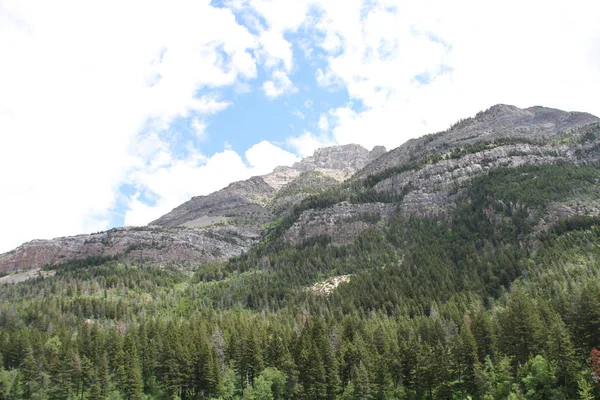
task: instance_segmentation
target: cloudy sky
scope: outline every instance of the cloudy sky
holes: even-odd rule
[[[97,231],[116,226],[146,224],[193,196],[215,191],[231,182],[267,172],[277,165],[288,165],[323,145],[358,143],[370,148],[378,144],[395,147],[412,137],[445,129],[452,123],[501,102],[524,107],[539,105],[600,114],[600,44],[599,3],[595,1],[526,1],[272,0],[180,0],[166,1],[0,0],[0,251],[6,251],[28,240]]]

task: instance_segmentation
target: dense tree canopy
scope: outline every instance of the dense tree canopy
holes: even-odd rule
[[[294,211],[273,226],[264,243],[230,262],[198,266],[192,271],[157,266],[149,263],[125,264],[115,260],[92,260],[60,266],[53,276],[0,287],[0,399],[337,399],[600,399],[595,380],[600,372],[600,303],[600,217],[575,217],[541,230],[541,219],[554,204],[595,195],[599,167],[577,167],[567,164],[497,170],[461,189],[464,196],[444,221],[395,216],[362,233],[351,245],[334,246],[324,237],[294,248],[283,243],[279,235],[299,211]],[[300,207],[319,207],[349,198],[356,202],[372,193],[369,188],[350,186],[308,198]],[[315,294],[308,289],[313,283],[338,275],[352,276],[329,295]]]

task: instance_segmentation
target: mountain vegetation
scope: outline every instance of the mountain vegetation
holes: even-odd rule
[[[337,184],[319,174],[302,173],[309,186],[291,185],[280,195],[303,193],[303,197],[281,210],[263,228],[261,240],[247,251],[221,262],[167,264],[144,259],[92,258],[45,266],[55,275],[41,274],[36,279],[0,286],[0,399],[237,399],[260,400],[301,399],[355,400],[412,399],[600,399],[600,203],[599,126],[587,124],[574,130],[560,130],[549,136],[490,138],[450,149],[438,143],[454,141],[453,130],[424,139],[434,146],[400,163],[396,149],[375,160],[350,180]],[[522,160],[516,165],[508,161],[464,179],[448,179],[434,189],[448,198],[440,216],[405,211],[409,194],[425,188],[415,183],[386,192],[380,184],[431,168],[457,166],[452,162],[508,146],[546,146],[560,156],[502,153],[502,160]],[[339,245],[331,235],[318,234],[294,245],[285,240],[287,231],[314,210],[336,210],[335,205],[389,203],[397,210],[390,216],[365,211],[345,218],[347,224],[364,223],[350,242]],[[490,112],[459,122],[453,129],[466,129],[489,120]],[[326,291],[310,290],[315,284],[343,277],[335,287]]]

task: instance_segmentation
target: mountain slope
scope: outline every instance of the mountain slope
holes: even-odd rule
[[[424,136],[420,138],[410,140],[401,146],[387,153],[373,162],[356,174],[356,178],[364,178],[370,175],[377,175],[388,169],[408,164],[428,154],[435,153],[443,154],[457,148],[463,148],[485,142],[496,140],[507,140],[511,138],[525,138],[532,143],[538,140],[545,142],[569,133],[569,131],[600,122],[600,118],[587,113],[575,112],[569,112],[543,107],[533,107],[522,109],[512,106],[499,104],[479,113],[474,117],[459,121],[446,131]]]
[[[130,248],[170,248],[170,251],[146,251],[144,258],[149,261],[201,263],[223,259],[247,250],[261,239],[263,227],[275,222],[276,237],[289,243],[300,244],[323,236],[333,238],[336,244],[350,243],[364,230],[377,226],[397,210],[404,217],[416,216],[447,220],[465,195],[469,182],[500,168],[551,165],[566,163],[577,165],[596,164],[600,159],[599,145],[600,119],[589,114],[568,112],[540,107],[520,109],[513,106],[497,105],[473,117],[459,122],[447,131],[412,140],[389,152],[380,146],[369,151],[357,145],[336,146],[317,150],[314,154],[290,167],[279,167],[269,174],[234,183],[210,195],[195,197],[138,231],[146,235],[123,229],[114,244],[109,240],[97,241],[94,236],[31,242],[0,256],[0,271],[35,268],[48,264],[54,265],[90,257],[119,257],[132,260],[140,257]],[[585,199],[575,197],[552,204],[539,224],[541,229],[565,216],[597,215],[600,208],[598,197],[589,194]],[[199,232],[171,229],[178,226],[194,228]],[[206,236],[213,236],[212,241],[206,242]],[[380,202],[396,204],[388,206]]]
[[[187,270],[133,260],[89,260],[58,265],[29,281],[0,287],[0,396],[11,398],[75,398],[240,399],[249,398],[321,400],[360,399],[600,399],[596,382],[600,376],[600,216],[600,124],[586,115],[583,122],[568,123],[568,131],[556,131],[556,123],[545,126],[553,134],[512,137],[507,122],[479,121],[501,125],[507,133],[466,144],[457,127],[454,147],[424,143],[420,153],[381,171],[376,174],[336,183],[316,170],[302,173],[285,167],[269,178],[279,187],[268,209],[281,198],[294,200],[290,209],[271,212],[277,217],[248,250],[224,262],[192,264]],[[151,237],[166,242],[177,232],[217,236],[233,228],[223,222],[209,228],[145,227],[129,232],[100,233],[101,242],[147,230],[158,233]],[[509,113],[530,116],[531,111],[509,108]],[[249,191],[247,181],[237,188]],[[514,125],[524,129],[522,117]]]
[[[260,239],[260,232],[249,228],[229,227],[215,227],[204,229],[154,227],[139,227],[117,228],[98,233],[58,238],[50,240],[37,240],[28,242],[9,252],[0,255],[0,271],[4,272],[39,268],[45,266],[55,266],[76,261],[95,260],[95,261],[116,258],[138,263],[151,261],[160,264],[183,265],[223,261],[246,251]]]
[[[198,196],[181,205],[169,213],[150,223],[150,225],[171,226],[183,225],[204,217],[216,217],[231,218],[233,224],[248,224],[258,227],[275,218],[266,206],[271,202],[280,189],[295,182],[303,173],[314,171],[327,178],[322,182],[324,186],[331,184],[331,180],[342,181],[348,178],[365,165],[385,152],[385,147],[376,147],[372,152],[358,145],[345,145],[324,148],[316,150],[314,154],[296,163],[291,167],[278,167],[271,173],[261,177],[253,177],[245,181],[233,183],[226,188],[206,196]],[[309,191],[315,191],[316,182],[308,182],[304,174],[302,179],[310,185]],[[296,190],[295,195],[302,194],[301,190]],[[303,186],[298,181],[296,187]],[[285,196],[279,196],[280,201]]]
[[[292,167],[278,167],[272,173],[233,183],[223,189],[208,195],[195,197],[179,206],[169,213],[150,223],[148,227],[121,228],[95,234],[28,242],[9,252],[0,255],[0,271],[13,271],[39,268],[45,265],[53,266],[92,258],[118,258],[124,260],[176,264],[188,263],[197,264],[224,260],[247,250],[260,239],[263,225],[273,221],[277,215],[306,197],[344,180],[385,151],[384,147],[377,147],[371,152],[357,145],[347,145],[318,149],[313,156],[297,163]]]

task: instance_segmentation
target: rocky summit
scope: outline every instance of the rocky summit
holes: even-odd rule
[[[262,239],[271,240],[275,237],[289,245],[300,246],[312,240],[327,238],[330,244],[339,245],[352,242],[364,231],[395,215],[448,220],[457,205],[466,198],[470,182],[502,169],[566,164],[579,167],[600,164],[600,119],[590,114],[564,111],[536,106],[524,109],[506,105],[496,105],[469,118],[459,121],[447,130],[411,140],[388,152],[382,145],[369,150],[355,144],[322,148],[290,167],[282,166],[268,174],[237,182],[209,195],[194,197],[145,227],[113,229],[107,232],[48,240],[34,240],[0,256],[0,271],[26,270],[95,258],[117,258],[123,260],[164,264],[191,265],[224,260],[246,252]],[[539,232],[566,217],[600,214],[600,185],[592,185],[585,196],[575,195],[550,204],[537,224]]]

